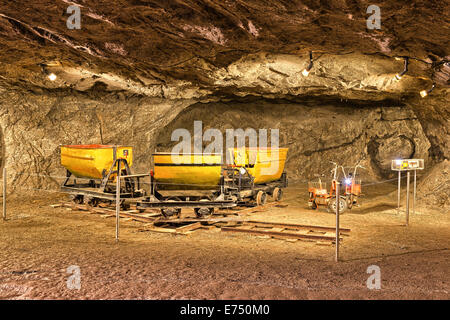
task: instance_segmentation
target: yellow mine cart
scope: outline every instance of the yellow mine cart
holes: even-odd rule
[[[80,203],[85,202],[96,207],[102,201],[110,201],[115,200],[116,194],[116,187],[118,168],[120,165],[120,172],[122,177],[120,187],[120,195],[122,207],[126,209],[127,205],[122,199],[133,199],[143,196],[145,192],[141,188],[139,179],[150,175],[148,174],[132,175],[130,167],[132,164],[132,147],[124,146],[91,144],[89,145],[65,145],[61,146],[61,165],[67,169],[67,176],[61,187],[61,190],[70,194],[76,203]]]
[[[61,146],[61,165],[67,169],[71,173],[78,178],[101,179],[112,169],[112,166],[116,159],[125,159],[129,167],[132,165],[132,147],[106,145],[92,144],[90,145],[67,145]]]
[[[222,154],[212,154],[208,155],[204,154],[176,154],[159,152],[153,154],[154,171],[154,179],[160,189],[171,190],[197,190],[216,189],[219,185],[221,177]]]
[[[233,164],[239,167],[244,167],[248,172],[248,173],[254,177],[254,184],[266,184],[280,179],[284,170],[288,148],[235,148],[227,150],[232,153]]]

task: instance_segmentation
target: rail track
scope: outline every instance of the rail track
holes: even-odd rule
[[[287,207],[281,202],[271,202],[262,206],[226,209],[219,210],[214,214],[205,218],[182,217],[165,219],[158,210],[152,209],[147,209],[143,212],[132,208],[129,210],[121,210],[119,214],[121,218],[128,220],[132,220],[144,223],[145,228],[144,231],[187,235],[200,230],[210,230],[214,229],[229,233],[238,233],[252,235],[267,238],[283,239],[289,241],[312,241],[318,244],[333,244],[336,238],[335,227],[272,222],[264,221],[256,221],[243,218],[251,213],[264,211],[274,206],[281,207]],[[76,204],[72,202],[63,202],[50,206],[54,208],[63,207],[76,211],[83,211],[101,215],[106,218],[111,217],[115,217],[115,209],[108,207],[93,207],[86,204]],[[346,228],[340,228],[340,240],[348,236],[351,230]]]

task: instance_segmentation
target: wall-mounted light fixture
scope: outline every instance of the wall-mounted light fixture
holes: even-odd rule
[[[312,70],[313,64],[312,51],[309,52],[309,57],[310,61],[308,66],[302,71],[302,75],[306,77],[309,75],[311,68]]]
[[[423,99],[424,98],[430,93],[434,90],[435,86],[435,83],[433,83],[431,88],[428,90],[424,90],[420,91],[420,95]]]
[[[404,61],[404,67],[403,71],[395,75],[394,79],[398,81],[402,78],[404,74],[408,71],[409,57],[403,57]],[[396,58],[396,60],[399,60],[399,58]]]
[[[48,67],[57,67],[61,66],[61,63],[59,61],[55,61],[53,62],[45,63],[41,63],[37,64],[41,67],[43,73],[47,76],[50,81],[55,81],[57,78],[56,74],[48,70]]]
[[[50,73],[48,76],[49,80],[54,81],[55,81],[57,77],[54,73]]]

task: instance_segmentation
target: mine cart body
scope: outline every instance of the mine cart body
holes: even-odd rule
[[[221,174],[222,158],[222,154],[212,154],[208,155],[198,154],[183,154],[181,155],[169,153],[153,153],[154,173],[154,178],[157,183],[160,190],[198,190],[215,189],[219,186]]]
[[[263,184],[272,182],[280,179],[284,171],[285,164],[288,148],[234,148],[227,151],[231,153],[232,161],[234,165],[245,168],[254,179],[254,184]]]
[[[160,190],[185,190],[208,189],[215,189],[219,186],[222,172],[223,162],[222,154],[183,154],[181,155],[169,153],[153,153],[154,173],[154,178],[158,185]],[[254,177],[254,184],[264,184],[276,181],[280,179],[283,174],[288,148],[235,148],[229,150],[232,164],[237,167],[244,167],[249,174]]]
[[[214,207],[228,207],[232,204],[247,205],[260,205],[265,203],[267,195],[271,195],[276,202],[282,198],[282,188],[287,187],[287,176],[284,170],[287,149],[247,149],[230,149],[233,164],[229,165],[223,164],[222,154],[187,154],[179,155],[168,153],[153,153],[154,170],[152,174],[152,184],[150,195],[146,201],[140,201],[140,205],[146,207],[160,207],[167,206],[162,209],[164,215],[178,215],[182,207],[202,204],[194,208],[198,216],[201,208],[209,208],[212,213]],[[202,194],[198,190],[208,190]]]
[[[116,159],[124,159],[130,167],[132,166],[133,152],[132,147],[105,145],[94,144],[90,145],[67,145],[61,146],[61,165],[67,169],[70,173],[79,178],[98,179],[102,179],[106,172],[109,170]]]
[[[147,176],[149,174],[136,175],[132,175],[130,167],[132,163],[132,147],[109,145],[66,145],[61,147],[61,165],[65,167],[67,171],[66,178],[61,186],[61,190],[70,194],[76,203],[86,202],[92,205],[96,205],[101,201],[110,201],[115,200],[117,175],[119,166],[124,181],[121,184],[121,198],[136,198],[144,196],[144,192],[141,188],[140,182],[140,178]]]

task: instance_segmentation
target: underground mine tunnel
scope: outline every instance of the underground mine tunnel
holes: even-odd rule
[[[0,162],[5,205],[1,227],[1,269],[42,270],[25,280],[21,274],[0,275],[0,298],[127,299],[213,299],[448,298],[450,178],[448,3],[440,1],[378,1],[382,28],[369,28],[367,1],[122,1],[79,1],[7,2],[0,4]],[[244,162],[239,163],[240,151],[233,150],[231,163],[226,163],[226,131],[238,129],[277,133],[276,150],[282,150],[279,170],[265,178],[258,167],[273,146],[251,148],[249,136],[244,137]],[[214,129],[222,141],[219,158],[203,154],[198,163],[194,160],[195,125],[201,121],[201,134]],[[386,270],[388,290],[371,291],[361,282],[369,265],[379,263]],[[80,289],[66,289],[65,274],[53,274],[51,268],[64,269],[71,265],[80,266],[84,277]],[[172,137],[180,128],[189,134],[190,153],[179,164],[168,158],[180,141]],[[337,210],[341,226],[350,233],[339,243],[339,230],[332,236],[336,223],[336,183],[344,200]],[[182,191],[165,190],[164,185],[184,186]],[[345,265],[343,280],[334,259]],[[203,139],[198,143],[202,152],[211,141]],[[407,166],[394,170],[395,160]],[[402,278],[402,272],[411,275],[411,283]],[[115,249],[108,244],[120,239],[119,243]],[[298,225],[311,225],[306,233]],[[106,282],[111,273],[117,283]],[[299,264],[303,275],[294,275]],[[333,256],[340,244],[340,258]],[[340,279],[349,285],[340,289]],[[317,233],[324,226],[330,230]]]

